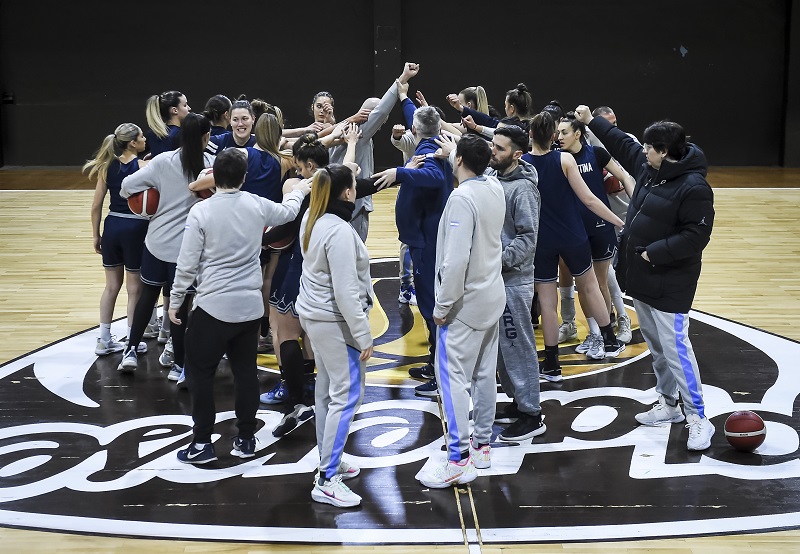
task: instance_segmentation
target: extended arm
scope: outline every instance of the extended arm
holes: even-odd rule
[[[624,226],[624,222],[617,216],[598,198],[592,193],[581,176],[574,157],[570,154],[561,152],[561,161],[562,169],[567,178],[572,189],[580,201],[591,211],[596,215],[618,227]]]

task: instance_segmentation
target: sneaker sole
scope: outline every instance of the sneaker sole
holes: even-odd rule
[[[473,462],[475,466],[476,469],[487,469],[491,468],[491,460],[490,460],[486,462],[478,462],[475,457],[474,455],[473,457]]]
[[[439,482],[431,483],[425,482],[424,478],[420,478],[419,481],[422,484],[427,487],[437,489],[442,489],[457,485],[462,485],[467,484],[473,481],[477,478],[477,472],[469,475],[463,475],[459,478],[445,483]]]
[[[162,367],[166,368],[170,368],[172,365],[173,363],[172,359],[169,363],[165,363],[159,356],[159,363]]]
[[[434,398],[439,397],[439,393],[437,389],[437,391],[416,391],[415,389],[415,394],[421,396],[428,398]]]
[[[255,457],[255,453],[245,453],[239,450],[235,449],[234,449],[229,453],[233,456],[236,456],[243,459]]]
[[[546,432],[546,425],[542,424],[542,426],[526,434],[518,436],[504,436],[502,432],[497,438],[503,442],[517,442],[533,438],[541,435]]]
[[[354,507],[360,505],[360,499],[357,501],[346,501],[332,497],[326,495],[315,487],[312,491],[311,494],[312,499],[317,502],[322,503],[330,504],[339,507]]]
[[[262,397],[259,397],[259,399],[260,403],[269,405],[280,404],[284,402],[283,398],[278,399],[276,398],[266,399]]]
[[[96,348],[95,352],[95,356],[103,356],[108,355],[114,353],[122,352],[124,349],[124,345],[123,347],[116,349],[97,350]]]
[[[556,376],[552,376],[544,374],[540,374],[540,377],[544,379],[549,382],[559,382],[563,381],[563,376],[560,375]]]
[[[131,367],[119,365],[117,369],[118,372],[124,374],[132,374],[136,371],[136,367]]]
[[[627,345],[628,344],[632,341],[632,335],[621,335],[617,334],[617,340]]]
[[[635,417],[636,421],[642,425],[654,427],[657,426],[661,426],[667,424],[681,423],[685,421],[685,416],[683,415],[670,419],[661,420],[657,421],[643,421],[639,418],[637,413]]]
[[[215,457],[207,459],[199,460],[182,460],[178,457],[178,461],[185,464],[196,465],[200,465],[215,461],[218,459],[215,455]]]
[[[357,471],[349,473],[336,473],[341,476],[342,480],[347,480],[352,479],[356,477],[360,474],[360,468],[358,468]]]
[[[498,418],[495,418],[494,422],[500,424],[510,424],[515,422],[519,419],[518,418],[510,417],[502,417]]]

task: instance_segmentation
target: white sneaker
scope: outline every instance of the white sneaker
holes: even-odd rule
[[[585,353],[586,356],[591,359],[604,359],[606,356],[606,352],[603,338],[599,335],[590,335],[593,337],[593,341]]]
[[[559,328],[558,341],[559,344],[578,338],[577,328],[574,320],[571,321],[566,321],[561,324]]]
[[[330,504],[339,507],[351,507],[359,505],[361,501],[361,497],[350,490],[342,481],[342,476],[338,474],[328,481],[323,478],[317,477],[314,482],[314,487],[311,492],[312,499],[317,502]]]
[[[170,337],[165,345],[164,351],[162,353],[159,357],[159,362],[162,367],[171,368],[174,362],[174,352],[172,342],[172,338]]]
[[[419,475],[418,479],[420,483],[430,488],[444,488],[455,485],[462,484],[466,484],[477,478],[477,473],[473,459],[470,457],[459,463],[446,460],[443,463],[432,470]]]
[[[97,339],[95,351],[95,355],[102,356],[123,351],[125,348],[125,343],[116,341],[116,338],[112,335],[108,341],[104,341],[101,337]]]
[[[625,344],[631,343],[632,337],[631,321],[628,315],[621,315],[617,318],[618,326],[616,336],[619,341]]]
[[[693,451],[701,451],[710,447],[712,438],[715,432],[715,428],[707,418],[702,418],[696,414],[691,414],[686,418],[687,424],[684,426],[689,429],[689,435],[687,443],[687,449]]]
[[[178,390],[188,390],[188,384],[186,381],[186,377],[185,368],[182,368],[181,373],[176,383]]]
[[[360,474],[360,468],[341,459],[338,469],[337,467],[337,475],[340,475],[343,480],[352,479]]]
[[[125,373],[133,373],[137,368],[138,364],[138,360],[136,351],[132,348],[128,348],[123,355],[122,361],[120,363],[118,367],[118,371]]]
[[[158,337],[160,330],[160,324],[157,318],[156,323],[148,323],[142,336],[144,338],[154,338]]]
[[[170,338],[171,336],[171,332],[169,331],[165,331],[162,327],[159,331],[159,334],[157,340],[159,344],[166,344]]]
[[[575,348],[576,353],[586,354],[590,350],[596,339],[601,339],[600,335],[590,333],[586,337],[582,343]]]
[[[142,341],[141,343],[140,341],[136,348],[137,354],[145,353],[148,351],[148,347],[146,343]],[[126,343],[126,347],[127,347],[129,343]]]
[[[470,437],[470,456],[476,469],[486,469],[491,467],[491,448],[488,444],[478,448],[475,447],[472,437]]]
[[[180,378],[183,373],[183,368],[174,363],[173,363],[167,377],[168,380],[177,382]]]
[[[654,426],[669,423],[678,423],[684,421],[685,417],[679,406],[671,406],[667,404],[663,396],[659,395],[658,401],[649,411],[636,414],[635,419],[641,424],[650,426]]]

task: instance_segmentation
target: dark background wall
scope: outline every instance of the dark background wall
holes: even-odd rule
[[[570,109],[579,103],[612,105],[622,128],[638,135],[653,120],[667,117],[683,124],[714,165],[800,165],[798,46],[799,39],[797,0],[763,0],[650,3],[632,0],[547,2],[496,5],[467,0],[454,4],[421,0],[352,0],[348,2],[233,2],[220,9],[217,1],[141,1],[126,8],[104,0],[26,2],[0,1],[0,124],[4,165],[76,165],[85,160],[120,122],[131,121],[144,126],[144,104],[149,95],[175,88],[185,93],[193,110],[201,111],[206,99],[216,93],[264,98],[282,108],[291,125],[308,125],[311,95],[322,89],[333,92],[339,119],[354,113],[366,96],[381,95],[399,73],[404,60],[419,62],[423,70],[411,83],[455,120],[455,112],[444,104],[445,95],[471,85],[484,85],[492,105],[502,109],[504,92],[522,81],[531,89],[537,109],[554,98]],[[376,139],[376,166],[397,164],[400,155],[387,143],[390,125],[403,121],[398,108]]]

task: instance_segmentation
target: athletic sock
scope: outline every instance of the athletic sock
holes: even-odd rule
[[[165,315],[162,319],[162,323],[161,328],[164,332],[164,333],[168,333],[170,332],[171,324],[171,320],[170,320],[168,315],[166,313]]]
[[[617,340],[612,327],[611,322],[609,324],[600,328],[600,333],[603,339],[605,347],[616,347],[617,343]]]
[[[595,319],[590,317],[591,318],[587,318],[588,327],[591,334],[600,335],[600,328],[597,323]]]
[[[558,345],[551,346],[545,345],[545,368],[554,369],[559,368],[558,353]]]
[[[100,323],[100,338],[105,342],[109,342],[111,339],[111,333],[110,331],[111,327],[111,323]]]
[[[569,286],[567,287],[559,287],[562,322],[570,322],[575,320],[576,314],[574,298],[574,286]]]
[[[315,360],[316,359],[313,358],[309,359],[304,359],[303,365],[304,367],[304,372],[306,375],[311,374],[313,374],[315,369]]]
[[[300,345],[297,340],[289,340],[280,343],[280,350],[283,373],[286,384],[288,397],[285,401],[287,409],[292,408],[297,404],[302,403],[303,397],[304,371],[304,362]]]
[[[157,309],[155,306],[152,311],[151,317],[149,321],[149,325],[155,325],[157,321]]]
[[[261,320],[261,324],[260,335],[261,337],[265,337],[269,335],[270,326],[269,319],[268,317],[262,317]]]

